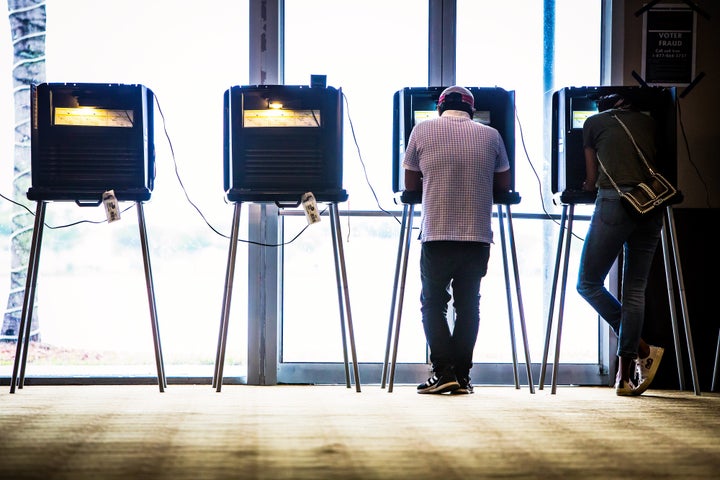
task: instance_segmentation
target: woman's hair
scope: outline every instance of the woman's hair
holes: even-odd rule
[[[614,94],[605,95],[597,99],[598,112],[602,112],[614,108],[619,108],[626,109],[630,108],[632,104],[630,100],[625,96],[618,93],[612,93]]]

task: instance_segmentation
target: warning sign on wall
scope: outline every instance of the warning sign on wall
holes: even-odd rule
[[[662,85],[688,85],[694,77],[695,59],[695,33],[696,13],[685,5],[661,5],[647,10],[644,17],[643,58],[642,70],[645,82],[649,84]]]

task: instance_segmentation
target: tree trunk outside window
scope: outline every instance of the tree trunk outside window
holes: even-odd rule
[[[23,205],[29,205],[26,195],[30,182],[31,151],[30,146],[30,85],[44,82],[46,77],[45,67],[46,9],[44,0],[8,0],[8,7],[14,56],[12,71],[13,80],[14,128],[13,200]],[[31,212],[17,205],[12,213],[10,289],[0,335],[0,341],[17,341],[21,317],[34,219]],[[30,339],[40,340],[40,327],[37,313],[38,309],[34,307]]]

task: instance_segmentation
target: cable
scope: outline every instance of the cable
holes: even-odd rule
[[[49,225],[44,222],[44,226],[50,229],[59,229],[77,225],[82,223],[99,224],[106,223],[108,220],[94,220],[84,219],[86,220],[81,220],[67,224],[56,226]],[[35,217],[35,212],[31,211],[27,206],[16,201],[0,193],[0,197],[7,201],[16,205],[24,209],[29,213]],[[121,211],[123,213],[129,210],[133,205],[127,207]]]
[[[702,182],[705,190],[706,204],[708,208],[712,208],[711,204],[710,197],[709,189],[707,184],[703,178],[697,166],[693,160],[691,154],[689,144],[685,130],[684,124],[682,119],[682,115],[680,103],[680,99],[678,99],[677,104],[678,120],[687,154],[688,160],[697,174],[698,179]]]
[[[520,121],[516,105],[514,109],[520,135],[521,142],[525,156],[537,180],[540,200],[542,209],[546,216],[557,225],[560,226],[560,223],[548,212],[544,203],[543,191],[542,186],[542,182],[531,160],[525,144],[524,136],[521,122]],[[572,231],[573,236],[581,241],[585,239],[580,237]],[[566,226],[561,228],[567,228]]]
[[[222,233],[211,224],[197,205],[191,199],[187,191],[180,175],[172,142],[166,127],[165,118],[157,95],[153,92],[155,103],[162,120],[163,130],[169,146],[176,176],[182,190],[187,200],[190,204],[197,212],[209,228],[218,235],[225,238],[230,239],[230,236]],[[290,241],[277,244],[269,244],[242,239],[238,239],[240,242],[262,246],[273,247],[280,247],[294,242],[310,225],[306,225],[300,232],[293,237]],[[62,225],[54,226],[43,223],[48,229],[59,229],[73,226],[84,223],[97,224],[107,223],[107,220],[92,220],[86,219]],[[0,197],[24,209],[30,214],[34,216],[36,214],[25,205],[14,200],[0,193]],[[132,205],[121,211],[123,213],[129,210]],[[327,211],[327,208],[319,213],[321,215]]]
[[[153,93],[158,110],[162,120],[163,131],[168,142],[170,150],[176,177],[183,192],[188,202],[197,212],[209,228],[215,233],[223,238],[230,239],[230,236],[222,233],[211,224],[200,209],[191,199],[187,191],[181,178],[172,142],[166,127],[165,119],[158,97]],[[308,224],[294,237],[290,241],[277,244],[270,244],[242,239],[238,239],[239,242],[269,247],[278,247],[290,244],[296,240],[310,225]],[[328,208],[320,212],[321,216]]]
[[[343,91],[343,97],[345,101],[348,120],[350,126],[351,132],[361,165],[367,183],[375,200],[379,210],[393,217],[398,224],[400,223],[396,215],[382,207],[375,191],[369,179],[365,163],[363,159],[355,133],[353,124],[350,113],[349,103],[347,97]]]

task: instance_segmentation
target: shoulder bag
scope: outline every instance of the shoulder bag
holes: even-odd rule
[[[649,179],[635,186],[629,191],[622,191],[610,175],[598,157],[598,163],[618,193],[621,201],[629,213],[636,217],[641,217],[655,210],[669,205],[678,203],[682,201],[682,194],[664,177],[660,173],[653,170],[635,141],[628,128],[617,116],[613,115],[628,135],[636,149],[639,156],[649,173]]]

